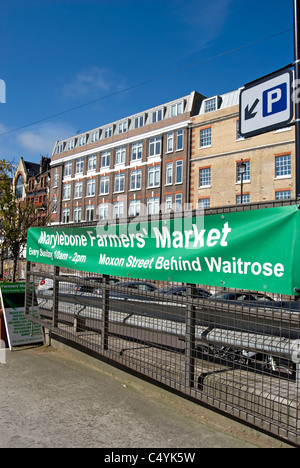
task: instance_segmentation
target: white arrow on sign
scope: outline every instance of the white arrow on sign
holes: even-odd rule
[[[293,74],[291,70],[285,70],[264,78],[246,86],[241,92],[240,97],[240,135],[246,138],[277,129],[289,124],[293,118],[293,111],[292,90]]]

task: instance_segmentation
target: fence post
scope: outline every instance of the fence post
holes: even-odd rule
[[[101,350],[104,351],[108,350],[108,341],[109,321],[109,296],[110,292],[108,287],[109,285],[109,280],[110,276],[108,275],[103,275],[103,283],[102,304],[102,331]]]
[[[52,324],[55,329],[58,325],[58,313],[59,293],[59,279],[60,267],[56,266],[54,268],[53,293],[53,313]]]
[[[185,341],[186,345],[185,352],[185,386],[189,388],[194,387],[195,361],[195,308],[193,304],[193,300],[195,297],[195,285],[191,284],[187,284],[186,287],[187,294],[186,297],[187,306],[186,307],[186,334]]]

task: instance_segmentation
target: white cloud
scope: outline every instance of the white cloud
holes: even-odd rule
[[[178,17],[180,21],[191,26],[191,31],[189,32],[193,35],[194,44],[199,47],[204,47],[211,41],[219,37],[229,16],[234,0],[213,0],[209,1],[205,0],[191,0],[186,8],[187,3],[180,0],[173,0],[175,7],[173,11]]]
[[[30,150],[34,156],[41,155],[39,154],[51,156],[54,146],[57,140],[65,139],[69,136],[75,134],[74,129],[70,126],[66,124],[58,123],[46,123],[36,128],[34,127],[22,132],[17,136],[17,140],[21,146],[21,152],[22,149],[27,151]]]
[[[37,126],[34,125],[23,131],[13,132],[1,136],[1,133],[9,132],[11,129],[0,123],[0,159],[5,159],[9,161],[12,161],[17,164],[21,156],[28,161],[35,162],[39,162],[41,155],[52,157],[51,156],[54,146],[57,140],[64,139],[76,133],[74,129],[70,125],[60,122],[46,122]]]
[[[77,99],[80,97],[93,97],[100,91],[105,93],[109,93],[113,89],[119,88],[120,82],[117,77],[114,71],[108,68],[102,68],[95,66],[88,69],[82,71],[78,73],[74,80],[64,86],[62,90],[63,96],[68,99],[72,98]]]

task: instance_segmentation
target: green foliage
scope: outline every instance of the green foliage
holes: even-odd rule
[[[27,233],[29,228],[48,224],[50,218],[46,217],[40,217],[35,206],[27,201],[17,199],[13,191],[12,182],[12,178],[14,170],[13,166],[4,159],[0,161],[0,234],[3,239],[0,250],[1,255],[7,248],[11,253],[14,259],[14,267],[13,282],[15,279],[17,261],[22,250],[26,244],[27,238]]]

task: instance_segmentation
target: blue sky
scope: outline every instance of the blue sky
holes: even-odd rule
[[[0,157],[17,163],[21,156],[28,161],[39,162],[41,155],[51,155],[56,141],[181,97],[195,90],[208,97],[234,90],[255,79],[277,70],[292,62],[294,58],[293,39],[293,0],[154,0],[0,0],[0,78],[6,82],[6,103],[0,103]]]

